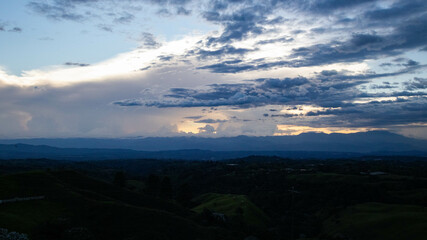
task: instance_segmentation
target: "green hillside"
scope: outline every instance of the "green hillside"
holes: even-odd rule
[[[70,232],[83,231],[88,239],[224,239],[220,230],[200,226],[191,220],[190,212],[170,202],[124,190],[109,184],[69,171],[47,172],[40,171],[0,176],[0,199],[9,199],[17,197],[45,196],[45,199],[0,204],[0,227],[15,231],[29,234],[32,239],[69,239]]]
[[[201,204],[193,208],[194,211],[200,213],[207,209],[213,212],[225,214],[228,218],[236,218],[241,216],[245,224],[249,226],[257,227],[262,228],[266,228],[270,221],[263,211],[256,206],[244,195],[224,194],[212,193],[208,193],[200,196],[193,200],[196,202]]]
[[[386,204],[380,203],[366,203],[348,207],[336,216],[329,219],[324,225],[327,235],[332,236],[345,236],[357,240],[399,240],[403,239],[422,240],[427,236],[427,208],[419,206]]]

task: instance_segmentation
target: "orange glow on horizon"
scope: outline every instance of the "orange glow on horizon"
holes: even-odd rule
[[[302,133],[313,132],[330,134],[333,133],[342,133],[347,134],[360,132],[364,132],[376,130],[385,130],[381,128],[356,128],[334,127],[311,127],[307,126],[289,125],[277,125],[278,132],[277,132],[273,135],[277,136],[296,135],[298,135]]]

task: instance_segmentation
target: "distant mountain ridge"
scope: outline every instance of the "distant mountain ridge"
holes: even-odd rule
[[[0,158],[37,158],[76,159],[122,159],[126,158],[195,159],[221,159],[254,155],[261,155],[300,158],[324,158],[355,157],[365,155],[402,155],[427,156],[427,141],[409,138],[396,134],[384,131],[373,131],[364,133],[344,134],[305,133],[295,136],[252,137],[246,136],[212,138],[190,137],[157,137],[126,139],[92,139],[88,138],[48,139],[26,139],[0,140]]]
[[[257,137],[245,136],[213,138],[193,137],[163,137],[129,138],[106,139],[100,138],[62,138],[51,139],[47,138],[0,140],[0,144],[14,144],[18,143],[34,145],[44,145],[62,148],[89,148],[128,149],[140,151],[167,151],[172,150],[195,149],[217,151],[316,151],[339,152],[360,152],[364,153],[380,151],[427,151],[427,140],[413,139],[385,131],[371,131],[349,134],[343,134],[335,133],[331,134],[317,133],[305,133],[294,136],[275,136]]]

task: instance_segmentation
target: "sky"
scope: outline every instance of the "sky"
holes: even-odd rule
[[[255,136],[294,135],[306,132],[349,133],[377,130],[386,130],[414,138],[427,139],[427,0],[298,0],[100,0],[0,0],[0,138],[63,138],[74,137],[117,138],[163,136],[192,136],[215,137],[244,135]]]

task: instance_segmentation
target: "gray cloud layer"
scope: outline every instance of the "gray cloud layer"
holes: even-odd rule
[[[407,53],[417,56],[424,54],[427,48],[427,2],[420,0],[407,1],[403,0],[390,1],[370,0],[343,1],[337,0],[303,0],[299,1],[281,0],[223,0],[203,1],[181,0],[120,0],[120,6],[128,4],[149,4],[155,7],[158,14],[167,18],[176,15],[184,16],[193,15],[222,28],[219,32],[208,34],[182,56],[163,54],[156,57],[156,61],[166,64],[176,64],[180,61],[194,61],[192,66],[195,73],[207,73],[221,76],[269,70],[284,67],[288,68],[319,67],[340,63],[348,64],[387,59],[379,65],[388,71],[384,73],[377,71],[354,74],[339,70],[321,70],[313,77],[288,77],[284,75],[279,78],[267,77],[237,83],[224,77],[213,84],[193,88],[179,86],[180,79],[176,79],[177,83],[168,85],[166,94],[162,91],[152,96],[139,98],[136,90],[129,96],[122,94],[114,100],[107,98],[118,109],[134,110],[138,106],[157,110],[168,108],[221,107],[244,109],[268,108],[272,105],[315,105],[325,109],[302,114],[284,113],[269,111],[258,115],[268,119],[296,119],[302,117],[309,119],[319,119],[319,125],[358,127],[376,127],[425,122],[427,110],[426,96],[427,78],[412,75],[424,72],[426,63],[422,57],[409,59]],[[118,1],[106,0],[52,0],[48,1],[32,1],[27,5],[32,11],[55,21],[70,21],[85,22],[96,17],[91,8],[102,11],[111,21],[98,25],[101,30],[115,32],[115,27],[133,23],[139,10],[131,11],[119,7],[115,12],[106,7]],[[198,129],[203,133],[215,133],[214,126],[224,124],[226,120],[195,114],[185,118],[206,126]],[[297,45],[287,52],[275,57],[247,57],[265,47],[276,46],[272,44],[288,46]],[[157,49],[162,45],[152,33],[143,32],[140,39],[142,49]],[[140,69],[149,72],[161,64],[152,63]],[[8,29],[0,23],[0,31],[21,32],[19,27]],[[66,62],[68,66],[88,66],[83,63]],[[279,26],[287,25],[290,31],[282,33]],[[158,80],[152,83],[161,85],[161,75]],[[304,19],[296,19],[295,15],[303,15]],[[238,44],[249,39],[252,43]],[[390,82],[400,81],[397,85]]]

